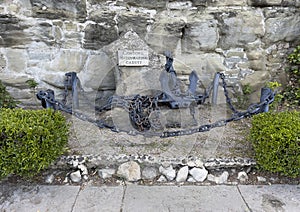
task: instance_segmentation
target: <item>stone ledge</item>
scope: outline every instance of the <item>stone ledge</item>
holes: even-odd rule
[[[128,155],[122,154],[120,155],[78,155],[62,156],[56,163],[52,165],[51,169],[64,169],[69,170],[65,180],[66,182],[77,183],[84,181],[88,181],[89,177],[89,170],[97,171],[99,176],[102,180],[113,178],[131,182],[147,181],[151,183],[204,183],[229,184],[228,179],[232,170],[239,170],[240,181],[247,177],[247,172],[257,164],[253,159],[236,157],[237,158],[211,158],[204,160],[194,156],[170,158],[148,155]]]
[[[104,166],[119,165],[126,162],[133,161],[146,165],[166,165],[166,164],[178,166],[182,166],[199,167],[203,167],[208,169],[231,168],[249,166],[255,166],[256,164],[255,160],[250,158],[235,157],[231,158],[210,158],[204,160],[198,157],[194,156],[181,157],[175,158],[176,157],[169,158],[150,155],[132,155],[121,154],[117,155],[76,155],[62,156],[52,167],[62,167],[79,164],[84,164],[88,167],[99,167]]]

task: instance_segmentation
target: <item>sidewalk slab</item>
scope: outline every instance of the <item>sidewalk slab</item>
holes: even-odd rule
[[[275,185],[268,186],[268,185],[261,186],[251,185],[238,185],[239,191],[240,189],[241,194],[247,203],[249,207],[253,212],[268,211],[282,211],[293,212],[300,211],[300,185],[284,185],[279,184]]]
[[[61,212],[70,211],[74,204],[80,187],[78,186],[22,186],[16,187],[9,186],[9,188],[6,186],[1,186],[1,192],[0,211],[8,212],[26,212],[33,211],[35,212],[39,211],[56,212]]]
[[[236,186],[227,186],[223,185],[215,186],[137,186],[131,185],[126,188],[123,211],[128,212],[137,212],[144,211],[142,212],[165,211],[174,211],[178,212],[183,211],[199,211],[203,212],[208,211],[220,212],[227,211],[248,211],[247,206],[242,199]]]
[[[122,203],[123,195],[123,188],[122,186],[114,187],[92,187],[88,186],[86,187],[85,187],[80,191],[72,212],[94,212],[103,211],[107,212],[114,211],[120,211]]]

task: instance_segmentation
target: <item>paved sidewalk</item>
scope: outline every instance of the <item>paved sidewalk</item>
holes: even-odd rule
[[[98,187],[88,186],[84,187],[76,186],[31,186],[1,185],[0,212],[31,212],[44,211],[67,212],[120,211],[136,212],[143,211],[212,211],[277,211],[296,212],[300,210],[300,185],[273,185],[269,186],[241,185],[230,186],[226,185],[208,186],[149,186],[131,185],[108,187]]]

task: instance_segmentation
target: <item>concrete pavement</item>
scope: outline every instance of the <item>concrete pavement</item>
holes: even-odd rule
[[[40,185],[32,186],[1,185],[0,212],[6,212],[10,211],[23,212],[52,211],[59,212],[63,212],[124,211],[132,212],[147,211],[215,211],[278,211],[295,212],[300,211],[300,185],[244,185],[188,186],[177,186],[173,185],[167,186],[145,186],[130,184],[132,185],[114,186],[110,187],[106,186],[97,187],[93,186],[44,186]]]

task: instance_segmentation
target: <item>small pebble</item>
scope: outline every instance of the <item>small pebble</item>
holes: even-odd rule
[[[82,177],[81,178],[81,174],[79,170],[74,172],[73,171],[70,175],[70,178],[72,182],[76,183],[80,182]]]
[[[52,184],[55,178],[54,174],[50,174],[52,175],[47,176],[45,180],[46,183],[51,184]]]

